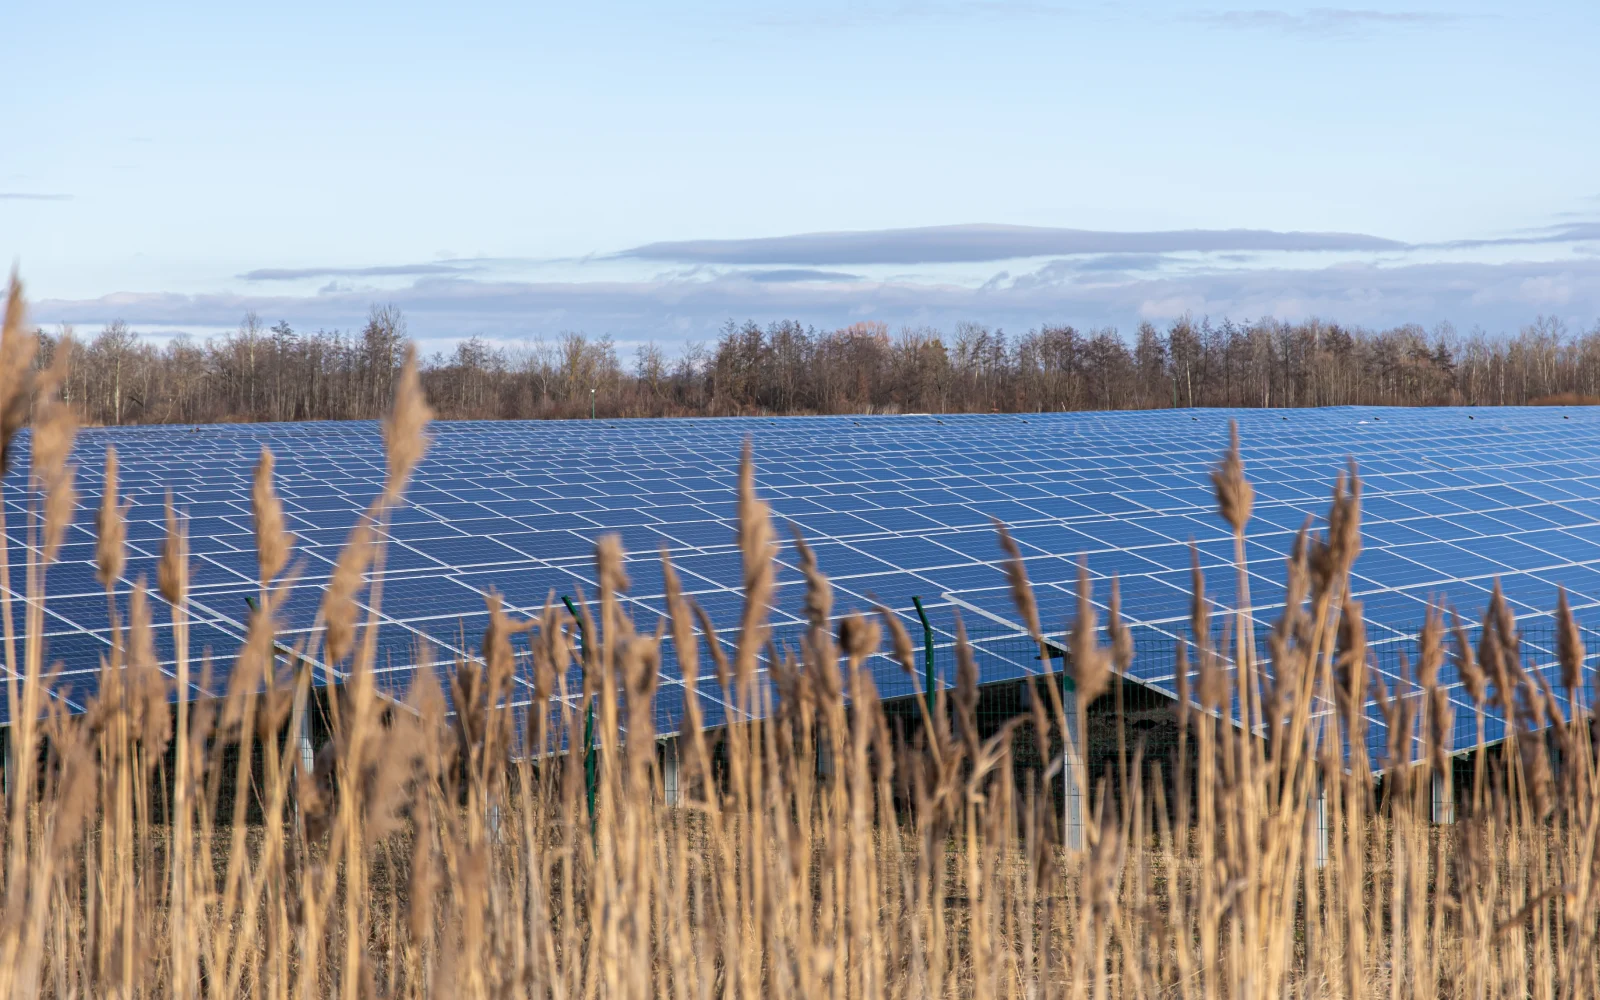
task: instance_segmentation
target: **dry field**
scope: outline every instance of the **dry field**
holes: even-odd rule
[[[429,412],[413,362],[404,367],[384,429],[388,485],[352,534],[321,604],[322,646],[278,654],[272,620],[296,563],[265,453],[254,486],[260,604],[222,699],[171,705],[174,682],[156,667],[152,627],[170,620],[179,636],[178,688],[203,679],[208,667],[186,655],[187,555],[182,512],[171,512],[154,594],[136,588],[90,712],[68,717],[47,696],[40,597],[74,507],[73,410],[61,397],[70,351],[39,369],[13,283],[0,348],[0,442],[32,424],[29,506],[24,566],[0,566],[0,576],[27,580],[27,597],[0,592],[11,728],[0,862],[0,996],[11,997],[1168,997],[1596,997],[1597,971],[1595,747],[1588,718],[1563,718],[1551,688],[1522,666],[1515,623],[1497,591],[1476,644],[1439,610],[1421,637],[1413,683],[1387,691],[1369,669],[1360,609],[1345,586],[1359,550],[1360,483],[1355,470],[1332,487],[1327,537],[1302,536],[1287,558],[1291,611],[1263,638],[1271,662],[1260,662],[1250,624],[1194,596],[1195,634],[1229,638],[1186,651],[1196,671],[1169,780],[1087,788],[1084,850],[1067,850],[1046,781],[1060,782],[1062,757],[1044,774],[1014,767],[1013,741],[1084,731],[1050,683],[1039,684],[1030,711],[988,736],[976,724],[977,668],[962,645],[958,683],[904,736],[890,730],[863,661],[883,647],[911,672],[913,647],[892,615],[834,619],[828,578],[807,566],[809,636],[771,666],[772,687],[759,684],[774,529],[744,461],[738,524],[747,604],[731,657],[695,636],[708,622],[674,586],[663,624],[630,622],[617,603],[628,587],[614,538],[597,546],[600,591],[578,607],[586,636],[578,674],[567,611],[513,619],[492,598],[482,657],[441,678],[426,670],[399,704],[381,697],[373,677],[375,616],[353,600],[371,578],[371,607],[381,601],[382,530],[426,448]],[[1476,702],[1517,720],[1504,754],[1481,755],[1451,826],[1430,823],[1430,786],[1450,724],[1437,674],[1452,657]],[[675,800],[667,801],[652,719],[663,637],[675,642],[686,678],[713,677],[736,712],[725,731],[705,731],[690,699]],[[1079,714],[1133,653],[1114,601],[1103,624],[1083,598],[1068,638]],[[333,739],[308,769],[290,735],[313,705],[310,660],[336,664],[346,677],[326,706]],[[1216,467],[1218,510],[1242,544],[1253,496],[1235,446]],[[98,561],[108,591],[124,566],[124,525],[113,487],[97,513]],[[1556,610],[1566,704],[1584,704],[1581,644],[1565,604]],[[515,632],[530,634],[536,710],[508,709]],[[1375,695],[1395,736],[1384,760],[1366,760],[1362,702]],[[1043,641],[1021,561],[1009,562],[1018,617]],[[595,775],[578,752],[587,704],[595,707]],[[1131,735],[1115,776],[1148,773]]]

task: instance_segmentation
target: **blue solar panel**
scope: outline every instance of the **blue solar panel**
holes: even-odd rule
[[[1135,677],[1164,691],[1173,688],[1171,643],[1187,634],[1192,541],[1219,617],[1238,603],[1233,541],[1214,513],[1208,475],[1226,444],[1228,419],[1238,418],[1257,501],[1246,550],[1252,617],[1270,622],[1285,600],[1283,555],[1309,516],[1319,528],[1333,479],[1353,456],[1365,475],[1364,548],[1354,579],[1379,661],[1413,640],[1430,598],[1444,598],[1475,620],[1496,578],[1531,636],[1545,625],[1561,584],[1580,614],[1600,616],[1600,416],[1582,408],[1150,412],[1119,413],[435,424],[433,448],[389,526],[380,662],[404,668],[425,636],[439,662],[474,651],[486,622],[482,598],[493,590],[517,613],[534,613],[551,594],[594,594],[593,541],[616,532],[629,550],[630,612],[645,631],[665,608],[658,551],[670,550],[683,582],[723,633],[738,626],[742,572],[735,542],[735,473],[744,440],[754,445],[759,493],[772,504],[780,545],[775,613],[780,630],[798,628],[802,597],[790,525],[805,533],[834,585],[838,615],[880,600],[916,628],[911,598],[923,598],[947,657],[957,609],[979,637],[986,680],[1038,672],[1038,658],[1008,653],[985,636],[1019,631],[991,521],[1005,520],[1025,554],[1047,631],[1061,632],[1075,605],[1078,557],[1086,555],[1099,606],[1109,601],[1109,576],[1121,577],[1122,610],[1154,654],[1134,664]],[[378,428],[370,423],[92,429],[79,435],[81,512],[49,580],[48,655],[63,665],[62,697],[81,709],[109,640],[106,600],[93,569],[93,519],[104,447],[117,446],[130,513],[128,566],[117,586],[121,610],[135,578],[154,579],[168,488],[189,517],[194,573],[195,657],[204,646],[216,654],[218,688],[243,629],[256,566],[249,518],[251,470],[262,445],[273,448],[290,531],[297,532],[298,587],[281,613],[287,642],[309,630],[343,538],[381,487],[384,465]],[[26,443],[5,497],[15,561],[24,556]],[[907,681],[886,663],[874,668],[880,691],[908,693]],[[657,724],[676,724],[685,692],[667,687]],[[697,693],[713,722],[722,711],[712,686]],[[161,632],[157,652],[172,659],[171,635]],[[21,592],[24,574],[14,566],[11,590]],[[1548,644],[1529,643],[1537,666]],[[1456,688],[1458,718],[1471,712]]]

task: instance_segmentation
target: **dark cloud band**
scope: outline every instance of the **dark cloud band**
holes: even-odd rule
[[[1072,229],[991,225],[958,225],[920,228],[846,232],[829,232],[739,240],[701,240],[653,243],[621,252],[620,257],[696,264],[826,266],[880,264],[903,265],[995,261],[1029,257],[1095,254],[1152,254],[1182,252],[1296,251],[1374,251],[1404,249],[1404,243],[1364,234],[1301,232],[1238,229],[1147,232],[1106,232]]]
[[[432,263],[376,266],[354,268],[316,267],[289,269],[257,269],[238,275],[240,279],[253,282],[284,281],[345,277],[418,277],[462,274],[471,271],[471,267],[458,264]]]

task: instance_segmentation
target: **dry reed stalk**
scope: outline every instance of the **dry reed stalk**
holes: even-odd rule
[[[0,322],[0,477],[9,471],[14,439],[28,416],[34,355],[39,341],[26,330],[27,319],[22,284],[14,267],[9,280],[3,318]],[[0,619],[3,631],[8,706],[19,706],[19,686],[32,690],[23,679],[23,663],[18,659],[12,598],[14,579],[10,562],[11,548],[9,543],[0,546]],[[19,828],[25,817],[26,801],[18,789],[8,788],[10,804],[7,823],[12,848],[7,854],[7,872],[19,871],[26,852],[26,838]],[[23,751],[32,751],[32,698],[23,710],[21,722],[7,743],[7,773],[14,773],[23,758],[15,747],[19,743]],[[7,911],[14,915],[18,900],[15,880],[7,878]],[[0,539],[10,539],[4,506],[0,503]],[[14,958],[9,937],[0,958]]]
[[[0,996],[309,997],[1094,997],[1098,1000],[1262,996],[1590,997],[1598,993],[1600,807],[1578,620],[1564,597],[1555,608],[1558,685],[1524,664],[1519,625],[1497,588],[1477,646],[1433,604],[1418,640],[1416,679],[1380,680],[1348,580],[1360,550],[1360,481],[1353,466],[1335,485],[1324,538],[1302,530],[1287,561],[1287,606],[1265,638],[1271,664],[1258,663],[1244,589],[1234,606],[1212,608],[1196,558],[1189,642],[1178,646],[1178,752],[1167,761],[1127,734],[1126,705],[1102,717],[1117,726],[1115,767],[1088,784],[1088,703],[1136,666],[1118,584],[1112,582],[1105,647],[1084,570],[1068,647],[1080,701],[1074,730],[1051,683],[1034,684],[1025,714],[997,727],[980,717],[979,656],[956,620],[956,682],[901,740],[877,696],[873,670],[885,632],[898,669],[915,671],[915,649],[896,615],[835,615],[832,588],[809,545],[795,538],[809,632],[795,651],[770,643],[775,545],[748,448],[738,471],[745,606],[726,646],[665,556],[666,619],[641,633],[627,610],[628,563],[614,538],[596,547],[597,599],[578,610],[585,632],[582,694],[570,691],[571,621],[550,602],[524,620],[491,595],[478,658],[458,661],[445,690],[432,668],[418,670],[403,699],[384,692],[377,649],[383,526],[424,452],[428,409],[409,363],[385,428],[388,481],[341,556],[320,613],[329,634],[321,662],[343,667],[326,705],[332,738],[309,773],[285,747],[317,702],[309,686],[316,649],[279,650],[273,621],[293,581],[267,457],[254,490],[262,596],[224,700],[166,703],[172,688],[210,690],[209,666],[190,678],[185,522],[170,503],[157,586],[170,607],[178,670],[170,679],[155,669],[161,626],[141,583],[120,596],[126,560],[114,454],[109,456],[96,557],[117,632],[89,715],[65,715],[45,664],[44,579],[73,511],[72,415],[58,396],[64,373],[0,372],[0,387],[37,384],[26,614],[7,652],[9,704],[19,707],[10,766],[37,760],[37,780],[9,781],[0,908]],[[1430,826],[1429,778],[1450,768],[1451,704],[1440,681],[1447,643],[1479,721],[1472,789],[1450,827]],[[665,803],[655,735],[666,636],[685,680],[679,802]],[[1047,789],[1069,760],[1082,766],[1088,849],[1069,858]],[[1240,542],[1252,497],[1234,435],[1217,471],[1218,508]],[[1034,643],[1046,641],[1019,547],[999,529],[1013,603]],[[1369,694],[1388,728],[1378,797],[1366,753]],[[727,719],[710,727],[700,701],[701,656],[710,656]],[[596,707],[595,808],[590,812],[582,743],[584,705]],[[0,368],[28,356],[14,291]],[[1512,727],[1504,753],[1483,753],[1489,715]],[[172,782],[154,781],[172,739]],[[1079,736],[1055,758],[1052,734]]]
[[[189,564],[186,523],[178,518],[169,492],[165,501],[166,530],[158,571],[159,592],[169,605],[174,638],[176,707],[175,712],[175,748],[171,829],[168,946],[172,995],[185,998],[193,994],[195,983],[195,953],[189,921],[194,889],[190,873],[190,861],[194,853],[192,805],[193,786],[190,747],[190,667],[188,606]]]
[[[49,710],[43,672],[43,608],[40,599],[47,567],[55,559],[76,502],[74,467],[68,461],[76,428],[72,411],[61,402],[60,391],[71,346],[66,342],[43,379],[35,406],[31,486],[43,495],[43,526],[36,525],[40,511],[30,512],[30,528],[39,527],[43,538],[38,556],[27,563],[23,650],[19,661],[16,644],[10,543],[0,545],[0,613],[3,617],[7,698],[11,722],[6,741],[7,808],[0,811],[4,818],[6,878],[4,921],[0,925],[0,963],[15,963],[19,952],[38,947],[39,935],[22,924],[27,903],[24,870],[47,880],[55,861],[77,838],[88,815],[90,796],[85,787],[94,779],[85,748],[74,732],[60,735],[64,779],[53,786],[66,799],[58,800],[54,830],[37,833],[29,829],[35,783],[16,779],[37,756],[42,711]],[[12,441],[27,411],[32,359],[38,342],[23,330],[24,314],[19,281],[13,273],[0,340],[0,473],[8,468]],[[39,849],[41,836],[48,839],[50,855],[45,864],[28,864],[30,855]],[[43,902],[36,884],[32,892],[33,919],[40,919]],[[0,503],[0,539],[10,540],[9,529]],[[0,995],[11,996],[14,981],[0,977]]]

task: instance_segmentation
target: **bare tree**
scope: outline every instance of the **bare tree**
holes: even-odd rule
[[[1321,321],[1239,323],[1182,317],[1163,329],[1142,323],[1131,340],[1110,327],[1084,334],[1070,325],[1044,325],[1015,338],[977,323],[958,324],[951,337],[928,327],[891,332],[879,322],[823,331],[793,322],[727,324],[714,344],[687,343],[674,358],[655,342],[638,345],[626,370],[611,339],[570,332],[505,348],[472,336],[425,362],[424,382],[440,414],[456,417],[558,417],[781,413],[1038,411],[1138,407],[1464,404],[1492,405],[1595,398],[1600,392],[1600,325],[1576,334],[1558,320],[1542,316],[1509,336],[1408,325],[1370,331]],[[359,331],[299,333],[282,320],[269,327],[248,313],[235,331],[201,342],[179,335],[158,346],[118,322],[107,324],[84,348],[63,391],[89,422],[106,424],[238,420],[359,419],[377,417],[392,388],[407,338],[404,316],[394,307],[376,307]],[[46,364],[69,330],[41,336],[40,364]]]

